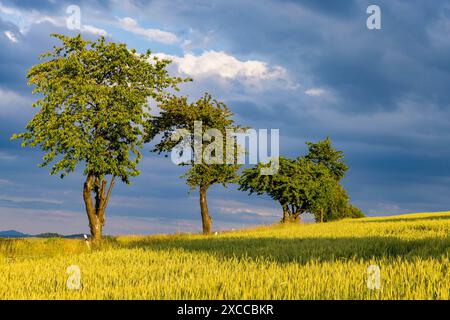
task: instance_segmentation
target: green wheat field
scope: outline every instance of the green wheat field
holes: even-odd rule
[[[297,224],[268,226],[208,236],[186,234],[154,236],[127,236],[108,238],[101,248],[89,249],[83,240],[51,239],[38,239],[0,240],[0,299],[450,299],[450,212],[441,212],[346,220],[321,224]],[[380,287],[369,289],[367,282],[368,276],[367,268],[372,264],[380,267]],[[81,273],[79,289],[68,289],[67,282],[70,275],[66,269],[72,265],[78,266]]]

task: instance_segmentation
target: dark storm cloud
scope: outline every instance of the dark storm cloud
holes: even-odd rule
[[[39,56],[43,53],[49,51],[56,42],[56,40],[50,37],[50,34],[56,32],[68,32],[65,29],[56,27],[49,23],[45,22],[32,26],[26,34],[21,34],[17,26],[10,22],[6,22],[0,18],[0,44],[2,48],[0,52],[0,86],[3,88],[9,88],[21,94],[31,94],[28,85],[26,75],[30,67],[39,62]],[[12,32],[18,40],[15,44],[7,38],[4,33],[6,31]]]
[[[378,1],[382,14],[382,31],[373,31],[366,29],[366,9],[371,1],[341,1],[337,2],[321,1],[213,1],[206,5],[177,5],[171,6],[153,2],[136,1],[142,16],[147,15],[149,21],[162,18],[173,23],[177,22],[203,31],[214,30],[217,37],[213,45],[225,47],[234,54],[244,57],[263,57],[270,62],[284,66],[301,82],[307,80],[317,86],[331,87],[343,100],[339,107],[356,112],[375,112],[379,110],[396,108],[397,99],[408,94],[420,92],[421,96],[439,103],[447,102],[450,94],[445,85],[449,81],[448,64],[449,47],[433,48],[433,34],[448,31],[433,27],[439,20],[447,18],[449,9],[445,1],[434,2],[424,1]]]
[[[28,56],[26,53],[26,49],[22,47],[18,48],[6,35],[5,32],[11,32],[14,37],[19,41],[23,40],[18,27],[14,24],[0,18],[0,45],[2,49],[0,52],[0,86],[4,87],[15,88],[23,87],[25,69],[27,64]]]

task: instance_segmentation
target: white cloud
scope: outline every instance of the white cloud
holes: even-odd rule
[[[163,54],[154,54],[161,58],[166,58],[172,60],[177,67],[179,73],[197,78],[205,78],[213,76],[228,80],[241,80],[248,84],[257,85],[264,81],[277,80],[288,80],[287,70],[280,66],[276,66],[270,67],[266,62],[255,60],[242,61],[222,51],[206,51],[198,56],[188,53],[182,57]]]
[[[83,32],[88,33],[100,36],[106,36],[108,32],[103,29],[99,28],[89,25],[84,25],[82,26],[81,27],[81,32]]]
[[[0,1],[0,13],[2,13],[8,15],[19,15],[20,13],[20,11],[13,8],[4,6]]]
[[[374,208],[370,209],[369,208],[368,214],[370,215],[377,216],[381,216],[392,215],[410,212],[410,210],[403,208],[396,204],[391,203],[387,203],[381,202],[383,203],[377,203]]]
[[[148,29],[143,28],[138,25],[137,21],[129,17],[119,18],[119,25],[125,30],[147,38],[149,40],[163,43],[167,44],[171,44],[179,42],[178,37],[174,34],[170,32],[150,28]]]
[[[63,204],[63,201],[58,200],[54,199],[43,198],[33,197],[21,197],[6,195],[0,195],[0,201],[5,201],[15,203],[35,203],[56,204]]]
[[[269,208],[266,206],[249,206],[248,204],[238,201],[218,199],[214,199],[214,203],[218,206],[216,208],[223,214],[235,215],[239,215],[244,214],[252,215],[264,218],[277,218],[281,216],[281,209],[275,208]]]
[[[0,178],[0,186],[3,185],[7,185],[11,183],[9,180],[3,179]],[[1,158],[1,153],[0,155],[0,160]]]
[[[280,216],[279,212],[275,212],[274,210],[267,210],[255,208],[241,207],[218,207],[221,213],[226,214],[239,215],[246,214],[258,216],[263,217],[276,217]]]
[[[63,28],[67,26],[65,17],[61,17],[43,16],[39,14],[36,14],[36,18],[34,19],[34,23],[37,24],[43,23],[47,22],[53,24],[54,26]],[[108,34],[106,30],[90,25],[81,25],[79,31],[83,33],[87,33],[99,36],[107,36]],[[28,28],[24,30],[24,32],[28,32],[29,26]]]
[[[4,6],[0,1],[0,13],[12,17],[14,23],[19,25],[21,34],[27,33],[33,24],[49,23],[57,27],[61,27],[62,28],[66,27],[66,16],[49,16],[42,13],[36,10],[20,10]],[[85,33],[90,33],[90,34],[106,36],[107,32],[103,29],[98,28],[94,26],[88,25],[81,25],[80,32]],[[9,31],[6,31],[10,34],[4,34],[13,42],[17,42],[18,40],[16,35]]]
[[[4,32],[5,35],[11,42],[16,43],[18,42],[18,40],[16,36],[9,30]]]
[[[10,154],[4,152],[0,152],[0,160],[5,161],[15,160],[17,158],[14,155],[10,155]]]
[[[320,88],[311,88],[307,90],[306,89],[305,94],[314,97],[319,97],[323,96],[327,93],[324,89]]]
[[[11,90],[5,90],[0,87],[0,116],[4,118],[9,117],[16,117],[23,114],[25,112],[32,112],[31,107],[32,101],[17,93]]]

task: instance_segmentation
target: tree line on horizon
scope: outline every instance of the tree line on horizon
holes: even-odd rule
[[[139,175],[138,165],[141,159],[144,144],[159,139],[152,152],[167,153],[176,150],[179,141],[173,140],[173,134],[177,129],[193,133],[194,121],[202,121],[202,136],[212,129],[218,130],[225,135],[227,129],[246,130],[232,119],[233,114],[226,104],[214,99],[207,93],[197,101],[189,102],[186,96],[177,96],[179,85],[193,79],[169,76],[167,68],[171,61],[152,56],[150,51],[140,54],[121,43],[107,42],[103,36],[95,41],[84,40],[81,35],[71,37],[59,34],[51,34],[62,43],[40,57],[44,61],[32,67],[27,74],[28,84],[34,86],[33,92],[40,97],[32,106],[40,109],[28,124],[24,132],[12,135],[12,139],[22,139],[22,147],[40,147],[45,153],[40,167],[51,165],[50,174],[59,174],[62,178],[74,171],[79,164],[84,165],[83,173],[86,178],[83,187],[83,198],[93,241],[99,242],[102,238],[106,210],[116,178],[129,185],[131,178]],[[279,157],[279,171],[273,175],[262,175],[261,170],[266,164],[261,163],[241,171],[241,164],[219,164],[197,163],[192,159],[179,164],[187,167],[184,177],[188,186],[193,190],[198,190],[203,231],[206,235],[212,232],[212,219],[209,213],[207,201],[207,191],[213,184],[238,184],[239,189],[250,194],[266,195],[281,205],[283,223],[300,221],[301,214],[308,212],[314,215],[316,222],[325,222],[347,217],[356,218],[364,216],[360,210],[349,203],[349,198],[341,183],[345,173],[348,169],[343,160],[343,153],[332,146],[330,137],[316,143],[308,142],[308,154],[293,159]],[[149,100],[153,100],[160,111],[156,117],[150,114]],[[237,159],[239,152],[233,152],[232,157]]]

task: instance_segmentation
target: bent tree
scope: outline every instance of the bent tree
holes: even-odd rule
[[[161,134],[161,140],[155,147],[153,151],[158,152],[176,152],[182,157],[186,157],[184,161],[180,161],[179,165],[190,167],[182,177],[186,178],[187,185],[193,190],[198,189],[199,195],[203,234],[208,235],[212,230],[212,219],[209,212],[207,201],[207,191],[213,184],[221,184],[225,187],[230,183],[236,182],[238,178],[237,172],[241,166],[237,164],[237,158],[241,151],[234,147],[234,138],[231,147],[228,132],[239,132],[244,129],[234,123],[231,112],[225,104],[212,98],[209,94],[205,94],[202,98],[189,104],[186,97],[176,97],[159,105],[161,110],[160,115],[154,118],[152,122],[152,133],[151,138]],[[203,141],[210,142],[203,148]]]
[[[313,214],[317,222],[324,222],[344,218],[356,218],[364,216],[360,210],[349,203],[349,198],[345,190],[340,183],[348,168],[345,163],[342,151],[334,149],[329,138],[316,143],[308,142],[308,154],[295,159],[279,158],[279,171],[272,176],[260,174],[264,164],[260,164],[244,170],[239,180],[240,190],[260,195],[266,194],[279,203],[283,211],[282,222],[296,222],[300,220],[300,215],[306,212]]]
[[[300,221],[300,215],[309,210],[311,203],[317,192],[321,187],[322,183],[329,175],[327,168],[321,164],[315,164],[303,157],[295,159],[288,159],[280,156],[279,161],[279,169],[277,173],[273,175],[262,175],[261,170],[265,165],[260,163],[253,167],[243,170],[242,174],[239,181],[239,190],[260,195],[266,194],[281,205],[283,213],[281,222],[296,222]]]
[[[103,227],[105,223],[105,212],[116,178],[128,184],[131,177],[139,175],[137,166],[141,158],[141,149],[149,131],[150,118],[148,98],[161,102],[169,95],[164,90],[175,87],[182,79],[169,77],[166,68],[170,61],[151,58],[149,50],[146,54],[137,54],[135,50],[129,50],[126,45],[107,42],[103,36],[95,42],[84,40],[80,35],[73,37],[55,34],[53,36],[61,41],[62,45],[54,47],[53,51],[46,53],[40,57],[46,61],[32,67],[28,73],[29,85],[35,85],[33,92],[41,96],[32,106],[40,109],[26,127],[26,132],[14,135],[11,139],[22,139],[22,147],[40,147],[45,153],[41,168],[52,163],[51,174],[60,174],[61,178],[74,171],[79,164],[84,166],[83,172],[86,177],[83,190],[83,197],[92,237],[95,242],[101,240]]]

